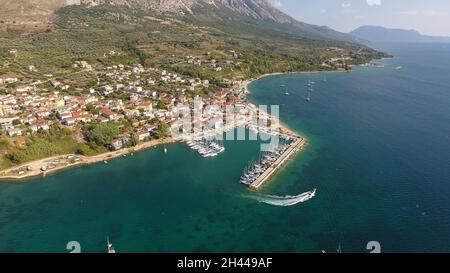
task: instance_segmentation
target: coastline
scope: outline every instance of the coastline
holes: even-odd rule
[[[349,73],[354,71],[352,70],[314,70],[310,71],[306,71],[288,72],[277,72],[264,74],[255,78],[256,79],[251,80],[252,82],[260,79],[272,76],[290,75],[293,74],[310,74],[329,73]],[[363,66],[361,65],[354,65],[357,66]]]
[[[1,171],[0,182],[21,182],[28,181],[33,178],[42,177],[68,169],[85,165],[89,165],[98,163],[117,158],[121,156],[126,156],[130,154],[148,149],[159,145],[176,143],[180,141],[172,138],[166,138],[159,140],[155,140],[143,143],[133,147],[110,152],[100,154],[93,156],[86,156],[71,154],[59,155],[41,159],[23,164],[18,166],[7,169]],[[60,160],[69,157],[75,157],[80,159],[73,163],[59,165],[54,168],[44,171],[41,168],[48,165],[55,160]],[[21,175],[17,175],[7,174],[25,168],[26,168],[31,166],[31,170]]]
[[[130,154],[148,149],[157,146],[167,144],[171,144],[183,141],[182,139],[175,139],[171,137],[163,139],[155,140],[139,144],[133,147],[105,153],[93,156],[87,156],[71,154],[58,155],[41,159],[26,163],[3,170],[0,171],[0,182],[24,182],[29,181],[35,178],[42,177],[59,172],[71,168],[94,164],[117,158],[121,156],[126,156]],[[250,94],[249,85],[253,82],[266,77],[279,75],[294,74],[320,73],[325,72],[349,72],[347,71],[313,71],[309,72],[306,71],[302,72],[276,73],[265,74],[253,79],[246,80],[241,87],[245,89],[246,94]],[[299,147],[295,151],[302,150],[308,142],[306,139],[283,123],[280,120],[278,125],[281,134],[285,134],[304,139]],[[42,168],[47,166],[56,160],[64,160],[70,157],[74,157],[80,160],[71,163],[61,164],[51,169],[43,170]],[[264,178],[264,182],[271,178],[273,173],[283,164],[279,164],[271,173],[271,174]],[[287,161],[295,152],[289,154],[285,161]],[[19,173],[20,170],[25,170],[23,174]],[[263,114],[270,116],[267,112]],[[248,103],[255,107],[253,103]],[[13,173],[18,173],[17,176]]]

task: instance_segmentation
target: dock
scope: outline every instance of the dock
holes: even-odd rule
[[[290,146],[276,161],[264,172],[253,182],[249,185],[251,188],[256,189],[260,188],[271,176],[271,175],[279,169],[295,152],[302,148],[306,141],[303,137],[298,137],[296,141],[291,144]]]

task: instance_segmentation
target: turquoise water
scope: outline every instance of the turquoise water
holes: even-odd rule
[[[395,55],[395,59],[384,61],[386,68],[360,68],[350,73],[294,74],[264,78],[251,85],[251,101],[262,104],[280,104],[281,121],[309,138],[311,144],[300,154],[262,190],[262,194],[281,195],[296,195],[317,187],[317,196],[307,202],[288,207],[274,206],[258,202],[247,196],[255,194],[238,184],[239,177],[249,161],[256,158],[259,152],[259,143],[248,141],[226,141],[226,152],[213,159],[204,159],[183,144],[169,145],[167,155],[159,147],[112,161],[108,164],[99,164],[65,171],[55,175],[25,183],[0,183],[0,252],[66,252],[67,241],[79,241],[83,252],[104,252],[106,235],[110,237],[119,252],[306,252],[335,251],[340,243],[344,252],[364,252],[368,241],[379,241],[384,252],[450,252],[450,99],[450,45],[389,45],[381,48]],[[305,102],[307,80],[317,82],[311,102]],[[288,85],[290,96],[285,96],[280,85]],[[393,68],[402,65],[400,71]]]

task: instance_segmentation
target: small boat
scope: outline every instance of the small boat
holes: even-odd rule
[[[107,237],[107,253],[111,254],[116,253],[116,252],[113,246],[109,241],[109,237]]]
[[[107,162],[105,159],[104,164],[108,164],[108,160]]]
[[[164,153],[168,153],[166,152],[168,151],[166,147],[164,147]]]
[[[402,69],[402,66],[398,66],[393,69],[398,70]]]
[[[286,91],[284,95],[286,96],[289,96],[289,93],[287,92]]]

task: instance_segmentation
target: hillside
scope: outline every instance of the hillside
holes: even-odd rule
[[[4,22],[12,25],[17,24],[35,24],[39,25],[49,23],[53,18],[54,11],[58,9],[67,5],[68,1],[66,0],[0,0],[0,20]]]
[[[38,68],[39,74],[49,73],[64,76],[70,75],[70,66],[77,60],[87,60],[95,66],[102,66],[108,63],[145,63],[207,78],[240,77],[248,77],[266,73],[310,70],[337,69],[334,64],[323,66],[325,61],[338,57],[351,56],[347,64],[358,64],[384,55],[349,40],[347,35],[336,32],[328,28],[315,26],[298,22],[272,7],[263,0],[201,0],[197,1],[145,0],[120,0],[108,1],[98,0],[87,4],[67,6],[57,10],[52,16],[52,23],[37,33],[31,34],[26,30],[6,25],[6,31],[0,34],[0,56],[8,63],[7,67],[0,68],[0,73],[32,64]],[[229,60],[231,53],[237,51],[240,57],[238,65],[225,67],[222,71],[213,72],[190,65],[177,65],[176,59],[191,55],[200,55],[211,54],[218,60]],[[61,3],[46,1],[27,1],[30,5],[38,3],[48,3],[39,7],[57,7]],[[17,49],[20,54],[12,57],[9,53],[11,48]],[[111,51],[118,52],[114,58],[108,58],[104,55]],[[21,73],[30,74],[22,68]],[[167,9],[173,3],[173,9]]]
[[[422,34],[415,30],[392,29],[376,26],[362,26],[355,30],[350,33],[358,38],[372,42],[388,42],[421,43],[430,43],[439,42],[450,43],[450,37],[443,37],[422,35]]]
[[[85,4],[91,7],[101,5],[127,6],[153,12],[159,14],[172,15],[181,17],[186,15],[199,16],[207,15],[213,17],[219,12],[231,12],[262,21],[266,21],[282,25],[289,27],[305,35],[313,35],[321,38],[357,42],[352,36],[332,30],[328,28],[307,24],[296,20],[275,8],[266,0],[21,0],[17,1],[7,0],[0,0],[0,20],[12,28],[25,27],[30,31],[30,24],[34,28],[41,28],[50,22],[54,19],[54,13],[60,8],[68,5],[81,4]],[[204,14],[205,9],[211,14]]]

